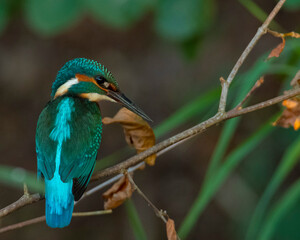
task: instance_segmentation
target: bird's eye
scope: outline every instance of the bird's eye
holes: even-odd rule
[[[95,79],[98,85],[102,85],[106,82],[107,82],[105,78],[102,76],[98,75],[94,77],[96,78]]]

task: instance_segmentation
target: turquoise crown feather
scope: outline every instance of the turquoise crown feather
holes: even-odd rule
[[[76,74],[82,74],[86,75],[90,77],[94,77],[96,75],[100,75],[104,76],[107,80],[107,81],[112,83],[117,87],[119,86],[111,73],[105,66],[101,64],[96,61],[84,58],[75,58],[75,59],[68,61],[59,71],[57,75],[56,79],[53,84],[52,87],[51,97],[53,98],[58,88],[62,85],[67,81],[75,77]]]

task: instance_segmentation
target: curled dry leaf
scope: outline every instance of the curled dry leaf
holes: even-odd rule
[[[173,220],[170,218],[169,218],[166,224],[167,239],[170,240],[177,240],[177,233],[176,233],[174,220]]]
[[[282,38],[282,42],[275,48],[272,50],[267,59],[267,60],[273,57],[279,57],[285,46],[285,39],[284,37],[280,37]]]
[[[104,208],[105,210],[117,208],[119,206],[127,199],[131,197],[132,193],[134,190],[127,176],[128,175],[125,175],[109,189],[102,195],[105,201],[104,202]]]
[[[277,47],[272,50],[267,59],[267,60],[273,57],[279,57],[285,46],[285,37],[300,38],[300,34],[295,32],[283,33],[275,32],[277,31],[268,30],[269,33],[276,37],[281,37],[282,41]]]
[[[300,99],[296,97],[295,98],[286,100],[282,102],[282,105],[286,107],[286,108],[281,115],[273,124],[275,126],[280,126],[286,128],[290,127],[290,126],[294,127],[295,130],[298,130],[300,127]]]
[[[149,124],[136,114],[125,108],[121,108],[117,114],[112,118],[107,117],[103,118],[102,123],[107,124],[117,123],[121,124],[124,130],[126,142],[131,146],[132,146],[136,149],[138,153],[142,152],[155,145],[155,136],[153,131]],[[152,155],[145,159],[146,163],[152,166],[155,164],[156,155]]]

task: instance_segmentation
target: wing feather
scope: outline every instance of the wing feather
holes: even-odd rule
[[[71,135],[70,139],[63,143],[62,148],[61,162],[59,172],[61,178],[65,183],[73,178],[73,193],[77,201],[79,199],[85,190],[89,181],[94,168],[95,162],[100,144],[102,129],[102,124],[100,110],[97,104],[87,100],[75,99],[75,105],[74,103],[75,110],[72,114],[71,131]]]
[[[52,140],[49,136],[53,127],[55,116],[54,111],[55,113],[55,107],[50,101],[41,113],[38,120],[36,132],[36,143],[37,163],[38,175],[47,178],[45,179],[50,179],[53,177],[55,169],[55,155],[56,151],[57,143]]]

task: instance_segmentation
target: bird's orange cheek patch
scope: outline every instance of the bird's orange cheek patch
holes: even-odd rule
[[[86,75],[81,74],[77,74],[75,75],[78,80],[78,81],[85,82],[89,82],[93,83],[99,88],[105,91],[105,92],[109,91],[107,89],[100,87],[97,83],[94,78],[86,76]]]
[[[78,80],[78,81],[85,82],[91,82],[95,84],[96,84],[96,80],[95,82],[94,78],[86,76],[86,75],[81,74],[77,74],[75,75]]]

